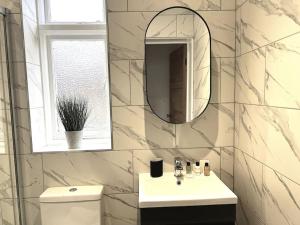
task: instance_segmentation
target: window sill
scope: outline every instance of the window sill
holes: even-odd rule
[[[77,149],[69,149],[67,145],[66,141],[63,141],[59,142],[56,144],[44,146],[34,149],[33,153],[44,153],[63,152],[72,152],[91,151],[104,151],[111,150],[111,143],[112,142],[108,141],[104,143],[103,140],[93,139],[86,139],[88,140],[83,140],[82,145],[82,147]]]

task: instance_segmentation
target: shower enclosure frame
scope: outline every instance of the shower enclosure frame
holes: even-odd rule
[[[7,97],[9,102],[9,106],[8,108],[10,112],[11,130],[11,136],[9,146],[7,151],[9,152],[9,157],[10,171],[11,175],[10,177],[12,185],[12,193],[13,209],[14,219],[15,225],[22,225],[24,220],[22,218],[22,207],[20,199],[19,180],[19,172],[17,156],[17,139],[15,115],[14,105],[13,78],[13,69],[11,57],[12,53],[11,44],[10,28],[9,23],[9,18],[10,13],[9,9],[0,6],[0,20],[3,20],[3,29],[4,33],[0,37],[4,39],[3,44],[4,42],[5,56],[5,63],[1,62],[2,64],[6,64],[6,73],[8,89],[8,95]]]

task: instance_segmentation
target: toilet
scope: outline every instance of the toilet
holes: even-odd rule
[[[56,187],[49,188],[41,194],[40,199],[40,204],[42,221],[42,225],[56,225],[60,224],[65,225],[103,225],[102,204],[101,202],[103,190],[103,186],[97,186]]]

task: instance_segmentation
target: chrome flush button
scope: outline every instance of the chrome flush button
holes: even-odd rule
[[[75,192],[79,189],[75,188],[71,188],[70,187],[69,192]]]

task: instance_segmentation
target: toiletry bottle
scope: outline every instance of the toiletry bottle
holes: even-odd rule
[[[210,176],[210,166],[208,162],[206,162],[204,168],[204,176]]]
[[[197,161],[196,162],[194,165],[193,172],[196,173],[194,174],[198,176],[202,174],[201,173],[200,163],[201,162]]]
[[[192,171],[191,163],[189,162],[187,162],[186,165],[186,175],[189,179],[190,178],[193,176]]]

